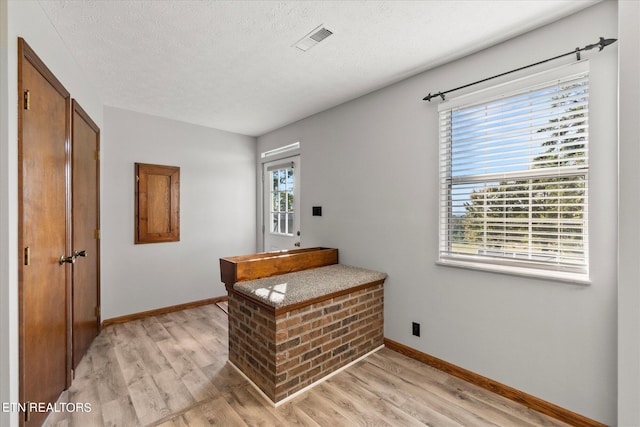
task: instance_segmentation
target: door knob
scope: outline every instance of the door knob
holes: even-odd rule
[[[296,247],[300,247],[301,245],[301,243],[299,242],[295,242],[294,245]]]
[[[75,255],[71,256],[66,256],[62,255],[59,260],[59,264],[62,265],[66,263],[70,263],[71,264],[75,263],[76,258]]]
[[[80,251],[76,250],[73,255],[69,256],[61,256],[59,260],[60,265],[62,265],[66,263],[70,263],[71,264],[75,263],[77,257],[84,257],[88,256],[86,250],[82,250]]]

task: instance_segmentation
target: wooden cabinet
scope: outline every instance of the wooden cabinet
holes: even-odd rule
[[[135,163],[135,244],[169,242],[180,241],[180,171],[180,167]]]
[[[220,266],[221,278],[229,292],[233,290],[233,284],[237,282],[282,274],[330,265],[338,263],[338,250],[334,248],[315,247],[278,252],[269,252],[223,258],[220,259]]]

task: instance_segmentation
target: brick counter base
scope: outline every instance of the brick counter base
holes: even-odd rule
[[[290,310],[285,307],[276,310],[237,292],[229,292],[228,306],[229,310],[229,360],[239,369],[275,404],[383,345],[383,282],[379,281],[357,287],[353,292],[329,295],[322,301],[315,300],[307,305],[297,304]]]

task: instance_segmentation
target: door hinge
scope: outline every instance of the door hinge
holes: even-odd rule
[[[95,229],[94,232],[94,236],[96,240],[100,240],[101,234],[100,229]]]
[[[25,110],[30,110],[30,91],[28,90],[26,90],[23,95],[23,106]]]
[[[25,407],[24,418],[25,422],[29,422],[31,417],[31,402],[27,402],[29,401],[25,402]]]
[[[24,264],[25,266],[29,266],[30,264],[30,247],[25,247],[24,250]]]
[[[100,159],[100,152],[96,150],[95,153],[94,157],[96,161],[99,161]]]
[[[71,379],[74,380],[75,378],[75,373],[74,369],[71,369],[70,372]]]
[[[95,315],[98,319],[99,318],[101,314],[101,310],[100,306],[96,306],[95,309]]]

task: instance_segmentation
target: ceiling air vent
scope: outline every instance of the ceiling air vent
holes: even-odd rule
[[[302,51],[306,51],[329,36],[333,34],[333,32],[322,25],[320,25],[305,36],[295,44],[293,46]]]

